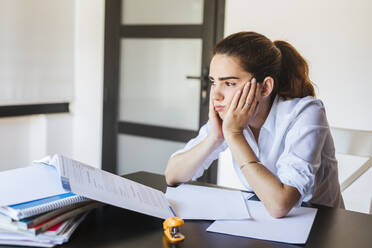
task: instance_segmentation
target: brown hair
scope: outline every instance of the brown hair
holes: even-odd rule
[[[274,89],[272,93],[272,98],[277,94],[286,99],[295,98],[299,98],[307,96],[316,96],[313,85],[309,78],[308,71],[309,71],[307,62],[292,45],[287,42],[278,40],[273,42],[263,35],[253,32],[240,32],[231,35],[225,38],[218,43],[213,50],[213,55],[220,54],[237,57],[240,61],[242,68],[251,74],[256,78],[257,82],[262,82],[268,75],[274,79]]]

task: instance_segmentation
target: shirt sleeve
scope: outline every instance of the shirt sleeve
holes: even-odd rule
[[[309,201],[312,197],[316,178],[315,177],[316,173],[321,165],[321,155],[325,142],[326,138],[330,133],[325,113],[325,110],[320,100],[316,100],[311,102],[302,108],[296,115],[293,122],[289,127],[284,142],[284,151],[279,158],[276,165],[277,167],[277,176],[282,183],[296,188],[301,195],[301,196],[295,207],[300,206],[303,201]]]
[[[170,156],[172,157],[176,155],[187,151],[191,149],[195,146],[202,142],[207,136],[209,133],[209,120],[206,124],[201,127],[197,136],[189,141],[188,142],[185,146],[185,147],[177,151]],[[224,151],[227,147],[225,143],[225,142],[222,144],[210,154],[200,167],[196,172],[192,179],[193,181],[202,176],[204,172],[204,171],[208,169],[212,162],[218,158],[220,152]]]

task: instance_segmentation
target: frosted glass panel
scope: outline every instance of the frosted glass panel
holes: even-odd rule
[[[203,20],[203,0],[157,0],[153,1],[149,0],[122,0],[122,23],[125,24],[202,24]]]
[[[200,76],[201,72],[201,55],[202,43],[200,39],[122,39],[121,44],[120,93],[119,108],[119,120],[124,121],[194,130],[198,130],[199,124],[200,80],[187,80],[186,75]]]
[[[180,142],[166,141],[158,139],[148,138],[129,135],[122,135],[118,135],[118,169],[117,173],[120,175],[141,171],[154,172],[152,173],[164,174],[168,160],[171,154],[185,146],[185,143]]]

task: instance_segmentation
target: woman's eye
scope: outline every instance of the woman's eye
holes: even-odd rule
[[[212,85],[213,85],[217,84],[213,81],[210,81],[208,82]]]
[[[235,86],[235,83],[229,82],[224,83],[228,86]]]

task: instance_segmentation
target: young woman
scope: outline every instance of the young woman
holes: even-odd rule
[[[166,180],[170,186],[200,177],[221,152],[229,147],[233,156],[233,165],[241,181],[249,190],[253,190],[273,217],[279,218],[286,215],[294,206],[298,206],[304,201],[336,207],[344,207],[339,185],[337,165],[333,141],[329,130],[324,107],[321,101],[315,98],[314,89],[308,75],[308,64],[293,46],[284,41],[271,41],[263,35],[253,32],[240,32],[229,36],[218,43],[213,51],[213,57],[210,64],[210,79],[212,83],[210,95],[209,120],[200,130],[197,137],[189,141],[185,147],[171,156],[165,172]]]

